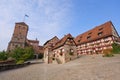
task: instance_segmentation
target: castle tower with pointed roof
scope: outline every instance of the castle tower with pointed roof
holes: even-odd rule
[[[7,51],[10,51],[16,48],[17,47],[19,47],[24,48],[26,43],[28,30],[28,25],[26,23],[22,22],[19,22],[15,24],[15,28],[10,42],[9,42]]]

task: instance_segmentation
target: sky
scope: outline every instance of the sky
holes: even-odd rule
[[[80,34],[85,32],[91,29],[108,21],[112,21],[113,24],[118,32],[119,35],[120,33],[120,0],[0,0],[0,51],[5,50],[6,50],[9,42],[10,42],[14,29],[15,23],[18,22],[25,22],[29,27],[28,35],[27,38],[33,40],[37,39],[36,38],[40,41],[40,45],[42,45],[48,40],[55,36],[59,36],[57,37],[61,39],[64,35],[70,33],[75,37]],[[30,17],[23,17],[27,14]]]

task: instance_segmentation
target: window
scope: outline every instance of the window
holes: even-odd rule
[[[22,26],[18,26],[20,30],[20,28]]]
[[[79,43],[81,40],[78,40]]]
[[[53,54],[53,57],[55,57],[55,54]]]
[[[82,38],[82,36],[79,37]]]
[[[88,36],[87,39],[89,40],[91,37],[92,36]]]
[[[15,45],[16,49],[18,46],[19,45]]]
[[[99,28],[99,31],[103,30],[103,28]]]
[[[93,33],[91,32],[89,33],[87,34],[89,35]]]
[[[21,35],[21,32],[18,33]]]
[[[102,36],[103,32],[99,32],[98,35],[98,36]]]
[[[21,39],[17,38],[18,41]]]
[[[26,27],[23,27],[23,31],[25,28]]]
[[[11,45],[14,46],[14,43]]]
[[[73,49],[70,49],[70,52],[74,52]]]
[[[74,55],[74,50],[72,49],[70,49],[69,55]]]
[[[69,37],[67,40],[70,41]]]
[[[60,49],[60,53],[58,53],[62,56],[63,56],[62,49]]]

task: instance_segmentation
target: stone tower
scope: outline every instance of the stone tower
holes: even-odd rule
[[[23,22],[17,22],[19,23],[15,23],[15,27],[14,32],[12,36],[11,41],[9,42],[7,51],[10,51],[16,48],[17,47],[19,47],[24,48],[26,44],[27,37],[28,29],[28,25]]]

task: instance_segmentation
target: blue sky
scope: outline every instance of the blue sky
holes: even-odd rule
[[[26,17],[25,21],[29,26],[28,39],[33,39],[33,40],[37,38],[40,42],[40,46],[41,45],[46,41],[55,36],[57,36],[60,38],[62,38],[65,34],[70,33],[75,37],[76,36],[86,31],[106,22],[111,20],[113,23],[119,34],[120,34],[120,20],[119,22],[120,16],[120,0],[1,0],[0,3],[0,51],[5,50],[7,49],[8,43],[11,39],[13,33],[14,27],[16,22],[23,22],[24,15],[26,14],[30,17]]]

